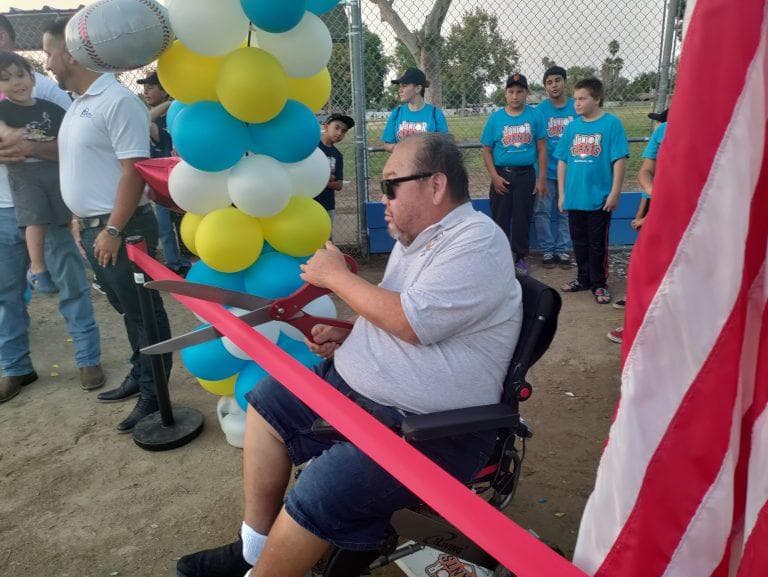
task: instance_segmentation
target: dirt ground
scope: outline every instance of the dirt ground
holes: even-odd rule
[[[136,447],[130,435],[118,435],[113,428],[131,409],[134,403],[102,404],[95,401],[96,392],[86,393],[80,389],[64,324],[57,310],[55,298],[36,296],[31,303],[33,360],[41,378],[0,408],[0,577],[142,577],[174,575],[175,562],[181,555],[233,540],[241,522],[241,451],[227,444],[215,414],[216,398],[205,392],[177,361],[170,388],[174,404],[195,407],[205,415],[203,434],[186,447],[155,454]],[[535,396],[520,408],[536,434],[529,444],[518,493],[507,512],[513,520],[572,554],[581,513],[593,485],[596,467],[619,390],[619,346],[606,341],[605,333],[622,322],[622,311],[594,304],[590,293],[565,294],[560,329],[549,352],[530,374]],[[127,342],[122,323],[104,297],[94,292],[94,302],[102,333],[103,364],[108,374],[108,388],[118,385],[127,371]],[[174,300],[166,299],[175,333],[191,328],[197,321]],[[572,278],[573,272],[559,269],[545,270],[537,267],[532,274],[555,287]],[[613,255],[613,291],[620,295],[624,288],[625,254]],[[375,256],[361,271],[368,279],[377,280],[383,272],[384,258]],[[400,575],[392,565],[379,574]]]

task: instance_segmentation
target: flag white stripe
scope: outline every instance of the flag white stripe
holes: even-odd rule
[[[664,278],[648,309],[626,360],[622,377],[621,405],[610,431],[610,439],[600,463],[595,488],[585,508],[574,558],[575,564],[590,574],[595,573],[612,547],[633,508],[648,465],[681,401],[709,354],[732,310],[741,282],[750,204],[762,163],[764,139],[759,130],[755,130],[755,118],[765,118],[764,50],[759,50],[749,69],[744,88],[736,103],[733,116],[715,157],[697,206]],[[728,234],[713,234],[715,230]]]
[[[755,280],[748,294],[742,356],[740,360],[739,392],[733,408],[732,423],[728,449],[717,477],[700,504],[667,567],[663,577],[709,576],[720,563],[731,534],[734,499],[734,472],[740,456],[741,431],[743,415],[751,405],[754,388],[762,314],[766,301],[763,272],[766,268],[764,263],[761,272]]]

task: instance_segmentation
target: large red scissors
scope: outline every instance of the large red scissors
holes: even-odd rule
[[[309,284],[305,284],[289,296],[277,299],[266,299],[242,292],[186,281],[158,280],[145,283],[145,287],[164,292],[168,292],[213,302],[225,306],[230,306],[248,310],[240,319],[252,326],[272,321],[286,322],[301,331],[309,340],[313,340],[311,331],[314,326],[320,324],[347,329],[351,329],[353,324],[339,319],[313,316],[301,310],[309,303],[320,297],[332,293],[328,289]],[[223,336],[215,327],[209,326],[155,344],[141,349],[141,353],[153,355],[163,354],[206,342]],[[357,263],[350,255],[344,255],[348,267],[352,272],[357,273]]]

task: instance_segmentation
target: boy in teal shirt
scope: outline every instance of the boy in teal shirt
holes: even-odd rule
[[[558,211],[558,202],[557,161],[555,151],[567,125],[577,117],[573,99],[568,97],[566,90],[566,70],[559,66],[552,66],[545,71],[543,81],[547,96],[534,110],[541,116],[546,131],[547,147],[546,195],[537,196],[534,203],[534,214],[533,218],[539,246],[542,252],[542,263],[545,268],[552,268],[558,263],[564,268],[568,269],[572,266],[569,251],[571,244],[567,214]]]
[[[527,79],[521,74],[513,74],[507,79],[505,95],[507,106],[490,115],[481,135],[482,153],[486,168],[491,178],[491,183],[489,192],[491,216],[509,238],[518,274],[527,274],[529,269],[525,260],[529,251],[529,234],[535,194],[546,195],[546,133],[540,116],[526,102],[528,91]]]
[[[621,122],[617,117],[602,110],[603,94],[603,83],[595,77],[579,81],[575,86],[574,96],[576,112],[581,116],[566,127],[556,151],[558,161],[559,209],[568,211],[570,232],[578,269],[578,278],[561,287],[565,293],[591,289],[598,304],[610,304],[611,296],[607,288],[607,248],[611,213],[618,205],[625,172],[625,162],[629,154],[627,137]]]

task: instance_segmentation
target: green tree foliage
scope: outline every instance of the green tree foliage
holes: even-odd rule
[[[390,59],[386,56],[382,42],[378,35],[364,27],[363,38],[364,45],[363,52],[363,64],[365,76],[365,84],[367,104],[366,108],[377,108],[381,106],[384,93],[384,81],[390,65]],[[330,107],[335,111],[344,111],[348,112],[352,110],[352,86],[348,43],[334,43],[328,67],[332,80],[333,87]]]
[[[601,75],[605,91],[606,100],[612,100],[623,99],[624,95],[622,90],[622,86],[626,87],[626,79],[622,82],[620,74],[625,62],[618,54],[620,47],[619,42],[614,39],[609,43],[608,48],[609,55],[603,62],[601,70]]]
[[[466,13],[460,22],[453,25],[445,40],[442,52],[444,60],[443,99],[444,106],[452,108],[464,108],[471,104],[478,104],[485,101],[486,87],[496,87],[503,84],[508,74],[517,68],[519,55],[513,39],[503,37],[499,29],[498,17],[479,8]]]

